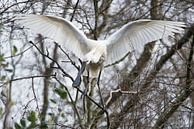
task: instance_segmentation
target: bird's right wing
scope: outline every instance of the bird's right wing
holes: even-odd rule
[[[138,49],[143,49],[143,48],[146,43],[158,40],[168,36],[174,36],[174,33],[181,33],[184,29],[182,28],[186,25],[182,22],[164,21],[158,20],[154,20],[142,19],[144,20],[139,20],[132,22],[129,23],[125,25],[120,29],[116,32],[111,35],[107,40],[107,59],[105,63],[105,65],[109,65],[113,64],[117,62],[126,56],[130,51],[135,50],[133,51],[138,51]]]
[[[86,36],[70,22],[62,18],[53,16],[49,16],[37,15],[29,14],[31,15],[19,15],[15,17],[16,22],[23,26],[32,30],[36,32],[37,33],[41,34],[44,36],[52,39],[60,45],[71,51],[78,57],[82,59],[83,59],[83,57],[88,51],[89,46],[90,48],[90,44],[86,41],[88,40]]]

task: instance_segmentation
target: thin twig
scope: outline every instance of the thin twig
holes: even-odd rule
[[[75,17],[75,13],[79,3],[79,0],[77,0],[76,5],[75,5],[73,13],[71,18],[70,21],[73,21],[74,15]]]
[[[43,53],[42,52],[31,40],[30,43],[34,45],[34,46],[40,53],[41,54],[43,55],[55,63],[60,70],[61,70],[64,75],[65,76],[69,78],[73,81],[74,81],[73,77],[72,77],[67,73],[63,70],[63,69],[59,64],[59,63],[47,55]]]
[[[73,106],[75,113],[77,114],[78,120],[80,124],[81,129],[84,129],[82,126],[81,118],[75,103],[74,102],[72,97],[67,87],[58,79],[57,79],[56,75],[55,77],[53,77],[58,83],[64,87],[70,99],[71,103]]]
[[[70,57],[59,44],[55,42],[55,43],[59,48],[66,56],[71,64],[79,71],[79,68],[76,64]]]
[[[34,99],[36,103],[39,114],[40,114],[40,110],[38,104],[38,100],[35,92],[34,85],[34,78],[32,78],[32,90],[34,97]]]

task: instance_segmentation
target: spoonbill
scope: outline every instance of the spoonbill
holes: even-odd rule
[[[15,20],[21,25],[34,31],[44,36],[52,39],[59,44],[69,50],[73,53],[79,58],[83,61],[82,67],[77,77],[73,83],[73,86],[79,86],[81,82],[81,75],[85,69],[85,65],[89,73],[91,79],[97,79],[98,76],[103,67],[103,66],[113,64],[126,56],[129,52],[133,50],[133,48],[138,49],[143,47],[146,43],[158,40],[169,36],[173,37],[175,33],[181,33],[184,29],[186,23],[180,22],[168,21],[143,19],[130,22],[121,27],[118,31],[115,32],[106,39],[104,40],[93,40],[86,37],[87,36],[73,24],[69,21],[59,17],[53,16],[35,15],[32,14],[28,15],[22,15],[16,16]]]

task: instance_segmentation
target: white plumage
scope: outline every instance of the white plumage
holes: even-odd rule
[[[152,20],[144,19],[131,22],[125,25],[117,31],[111,35],[108,39],[95,41],[96,40],[89,39],[77,28],[70,22],[62,18],[53,16],[33,15],[20,15],[15,18],[16,21],[23,26],[27,27],[34,31],[52,39],[67,49],[71,51],[79,58],[84,61],[87,61],[88,68],[93,78],[97,77],[99,71],[104,65],[108,65],[112,64],[116,62],[128,54],[131,50],[143,48],[146,43],[158,40],[169,36],[173,37],[175,33],[181,33],[184,29],[185,25],[183,22],[179,22],[156,20]]]

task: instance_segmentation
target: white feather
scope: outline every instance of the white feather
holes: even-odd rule
[[[169,36],[173,37],[174,35],[174,33],[181,33],[184,29],[182,28],[186,25],[182,22],[165,21],[157,20],[152,20],[142,19],[144,20],[139,20],[132,22],[129,23],[125,25],[119,30],[112,34],[107,40],[107,59],[105,63],[107,65],[113,64],[124,57],[127,53],[133,50],[135,50],[142,49],[142,48],[146,43],[158,40],[166,37]]]
[[[43,36],[48,37],[52,39],[69,50],[73,52],[76,56],[82,59],[84,59],[84,55],[89,52],[89,49],[94,45],[89,43],[87,37],[78,29],[70,22],[62,18],[53,16],[33,15],[20,15],[15,18],[15,19],[19,24],[36,32],[43,35]]]
[[[104,64],[109,65],[114,63],[125,57],[130,51],[135,50],[142,49],[146,43],[158,40],[165,37],[170,36],[174,37],[174,33],[180,33],[184,30],[185,24],[182,22],[165,21],[157,20],[149,20],[145,19],[132,22],[125,25],[120,29],[116,32],[111,35],[107,40],[96,41],[88,38],[78,29],[70,22],[62,18],[57,17],[53,16],[33,15],[19,15],[21,16],[16,16],[15,20],[20,24],[34,31],[52,39],[58,43],[74,53],[75,55],[83,60],[87,60],[89,64],[91,69],[88,71],[95,71],[92,75],[97,76],[97,74]],[[91,67],[95,65],[95,69]]]

